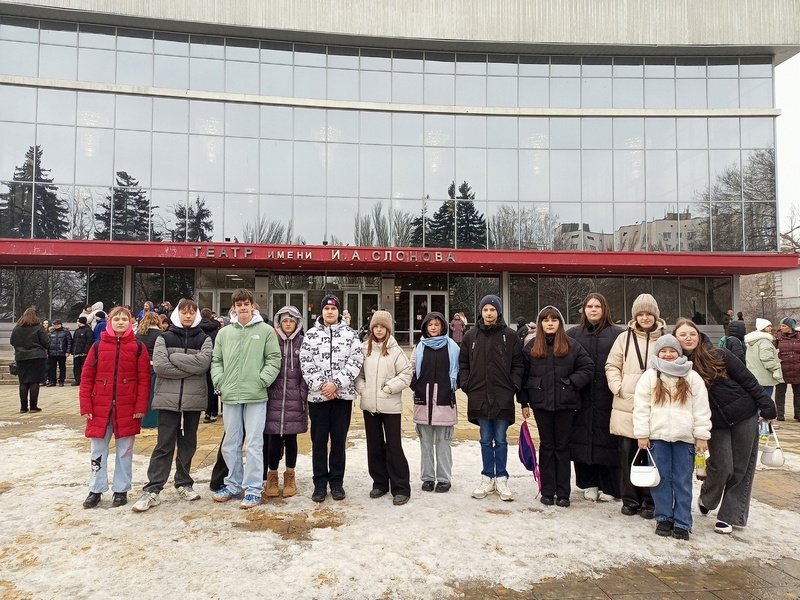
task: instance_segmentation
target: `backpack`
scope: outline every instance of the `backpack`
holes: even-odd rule
[[[91,352],[92,347],[95,351],[95,360],[91,364],[93,367],[97,365],[99,358],[99,347],[100,341],[95,341],[90,349]],[[141,356],[143,344],[140,340],[137,339],[137,360]],[[89,354],[87,351],[87,356]]]
[[[724,336],[722,337],[721,337],[717,344],[719,348],[727,348],[727,342],[728,336]]]
[[[536,451],[528,425],[527,420],[525,420],[521,423],[518,447],[519,457],[526,469],[532,472],[538,487],[537,498],[541,492],[541,483]]]

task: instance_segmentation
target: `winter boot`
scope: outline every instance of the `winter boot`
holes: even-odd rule
[[[295,477],[295,473],[294,469],[290,470],[287,469],[284,473],[283,497],[285,498],[293,496],[297,493],[297,490]]]
[[[280,496],[278,471],[268,470],[266,489],[266,497],[278,497]]]

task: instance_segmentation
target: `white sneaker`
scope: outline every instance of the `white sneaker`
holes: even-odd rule
[[[194,501],[200,499],[200,494],[193,490],[192,486],[189,485],[185,486],[180,486],[176,488],[176,492],[177,492],[180,498],[186,501]]]
[[[598,501],[599,495],[599,487],[590,487],[585,489],[584,493],[584,497],[586,500],[595,502]]]
[[[153,492],[144,492],[138,501],[131,507],[134,512],[145,512],[151,507],[159,505],[161,502],[159,493]]]
[[[514,497],[508,486],[508,477],[498,477],[495,481],[495,487],[496,491],[500,497],[504,501],[513,501]]]
[[[602,502],[614,502],[618,501],[618,499],[612,495],[607,494],[601,491],[598,495],[597,500],[597,501]]]
[[[484,476],[482,476],[481,483],[472,493],[472,497],[478,499],[484,498],[495,491],[495,479]]]

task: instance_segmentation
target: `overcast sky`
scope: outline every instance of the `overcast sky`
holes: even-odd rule
[[[776,68],[776,106],[783,113],[777,119],[777,174],[781,224],[782,226],[792,204],[800,204],[800,55],[796,55]]]

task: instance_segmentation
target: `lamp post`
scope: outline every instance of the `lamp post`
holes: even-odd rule
[[[759,294],[761,301],[761,317],[765,319],[765,307],[764,309],[765,292],[760,290]]]

